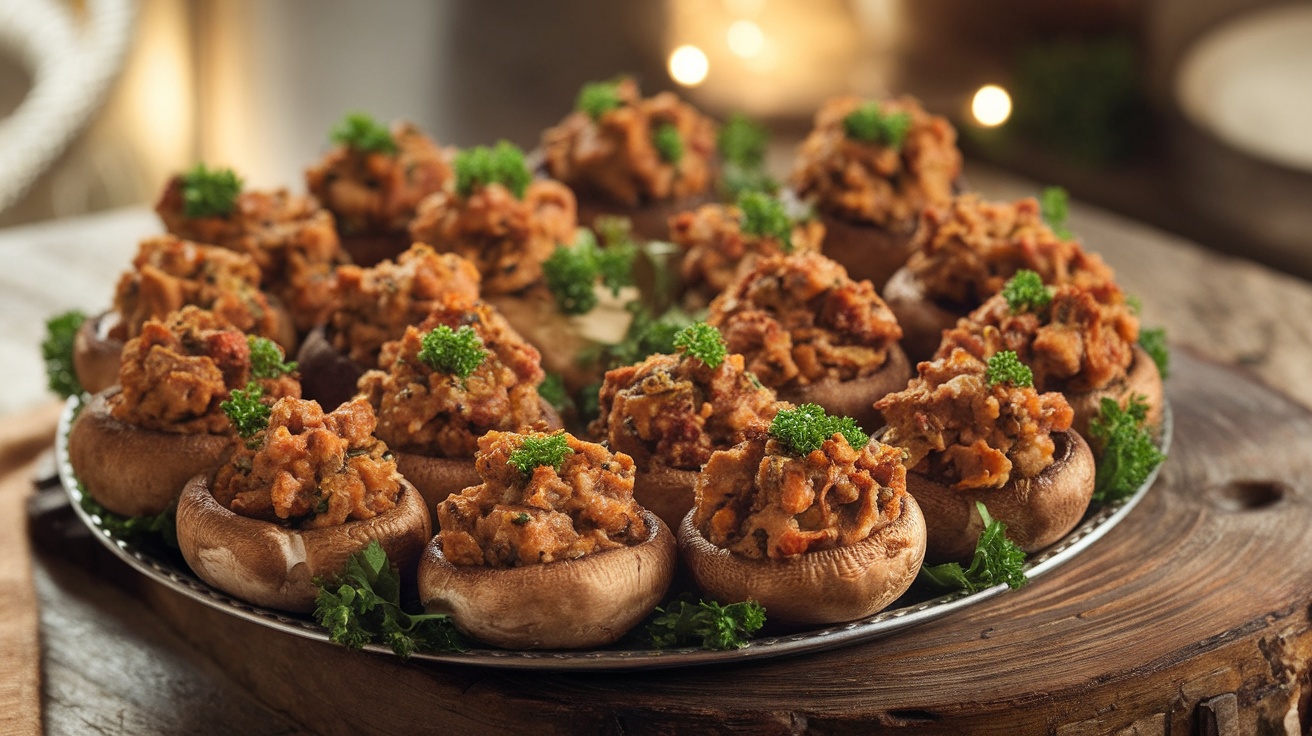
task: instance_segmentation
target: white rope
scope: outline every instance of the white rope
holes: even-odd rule
[[[135,0],[89,0],[86,5],[86,22],[81,29],[65,5],[57,0],[8,0],[0,5],[0,46],[14,50],[33,77],[32,88],[14,113],[0,121],[0,212],[13,205],[66,148],[96,110],[121,67],[129,43],[136,11]]]

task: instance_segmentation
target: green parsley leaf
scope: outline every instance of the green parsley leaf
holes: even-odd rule
[[[493,147],[477,146],[460,151],[456,156],[453,166],[456,178],[456,192],[463,197],[467,197],[477,188],[493,184],[500,184],[505,187],[517,198],[522,199],[527,188],[532,179],[532,174],[527,167],[521,150],[510,142],[502,140]]]
[[[538,387],[538,395],[561,414],[565,414],[574,408],[573,402],[567,391],[563,378],[559,373],[547,372],[543,381]]]
[[[1141,329],[1139,337],[1139,345],[1151,356],[1158,369],[1162,379],[1168,378],[1170,360],[1169,349],[1167,345],[1166,333],[1164,328],[1153,328],[1149,329]]]
[[[297,361],[285,362],[283,350],[275,343],[267,338],[248,334],[247,339],[250,353],[252,377],[259,379],[274,379],[293,372],[297,369]]]
[[[357,649],[374,642],[386,644],[399,656],[407,658],[417,651],[463,651],[463,638],[446,614],[407,613],[400,604],[400,582],[398,572],[377,540],[371,540],[367,547],[351,555],[342,573],[332,580],[315,579],[318,590],[313,617],[328,631],[331,642]]]
[[[248,383],[244,389],[235,389],[230,392],[229,398],[219,405],[240,437],[250,442],[258,433],[266,430],[271,412],[271,407],[261,401],[264,392],[260,385],[252,381]]]
[[[1056,236],[1064,240],[1070,240],[1074,234],[1065,226],[1069,210],[1069,197],[1067,192],[1064,188],[1056,186],[1043,188],[1040,198],[1041,216],[1053,231]]]
[[[1101,454],[1096,469],[1093,500],[1099,502],[1114,502],[1132,495],[1166,457],[1153,442],[1151,433],[1145,424],[1148,407],[1141,396],[1134,396],[1124,410],[1113,398],[1103,398],[1100,405],[1100,415],[1091,420],[1089,433],[1091,442]]]
[[[237,198],[242,189],[243,183],[233,170],[227,168],[209,169],[201,162],[181,176],[184,213],[189,218],[217,217],[226,217],[235,210]]]
[[[970,566],[965,569],[957,562],[922,567],[920,575],[926,580],[943,589],[960,589],[973,593],[1004,583],[1014,590],[1029,582],[1024,572],[1025,553],[1013,541],[1006,537],[1006,527],[1004,523],[992,518],[983,503],[975,502],[985,526],[979,537]]]
[[[577,96],[574,109],[584,112],[595,121],[599,120],[604,113],[622,106],[622,101],[619,95],[617,82],[595,82],[584,84]]]
[[[1041,277],[1037,272],[1027,269],[1020,269],[1004,285],[1001,291],[1013,314],[1025,311],[1036,312],[1051,303],[1053,296],[1053,290],[1044,285]]]
[[[818,449],[835,434],[841,434],[852,448],[859,451],[869,443],[869,437],[851,417],[840,417],[829,415],[821,406],[814,404],[803,404],[793,409],[786,409],[778,412],[772,421],[768,431],[770,436],[785,444],[792,452],[804,456]]]
[[[1033,386],[1033,375],[1031,370],[1021,362],[1014,351],[1005,350],[997,352],[987,360],[986,380],[989,386],[994,386],[1000,383],[1009,383],[1017,387],[1026,387]]]
[[[618,242],[600,249],[594,235],[586,230],[579,230],[573,246],[559,245],[542,265],[544,279],[561,312],[567,314],[583,314],[592,310],[598,302],[594,287],[598,277],[617,296],[622,288],[632,283],[632,270],[637,248],[632,242]]]
[[[899,112],[885,115],[877,102],[867,102],[846,116],[843,121],[844,131],[849,139],[868,143],[885,145],[895,150],[900,149],[911,126],[911,117],[909,113]]]
[[[684,594],[664,606],[656,608],[644,629],[645,637],[655,649],[695,646],[712,650],[726,650],[742,648],[748,645],[750,639],[765,623],[765,609],[754,600],[724,605],[712,601],[696,600],[689,594]]]
[[[670,164],[676,164],[682,159],[684,152],[684,143],[677,127],[672,123],[667,122],[660,125],[654,130],[652,136],[653,144],[663,161]]]
[[[380,153],[392,155],[398,153],[398,147],[388,128],[375,120],[372,116],[362,112],[354,112],[346,115],[330,132],[332,142],[347,146],[362,153]]]
[[[717,147],[723,160],[742,169],[753,170],[761,168],[764,164],[769,138],[769,131],[763,126],[740,113],[733,113],[717,133]]]
[[[740,195],[736,204],[741,211],[740,227],[742,232],[763,237],[772,237],[779,241],[785,253],[790,253],[794,250],[791,238],[794,223],[780,200],[762,192],[747,192]]]
[[[41,345],[41,351],[45,366],[49,389],[63,398],[81,394],[83,390],[75,371],[73,357],[76,334],[87,318],[81,310],[72,310],[50,318],[46,323],[46,336]]]
[[[568,438],[562,430],[549,435],[535,434],[527,434],[522,437],[519,448],[513,451],[508,458],[508,463],[525,475],[531,475],[536,467],[549,466],[559,471],[568,455],[573,454],[573,450],[569,447]]]
[[[157,515],[133,516],[125,516],[108,511],[91,496],[79,482],[78,486],[80,493],[79,505],[87,515],[99,517],[100,527],[116,538],[127,541],[141,541],[157,538],[166,546],[172,549],[178,549],[175,521],[176,506],[172,506]]]
[[[727,347],[719,330],[704,322],[697,322],[681,330],[674,337],[674,347],[689,356],[696,358],[712,369],[717,369],[723,362],[727,355]]]
[[[434,371],[456,376],[462,379],[468,378],[483,362],[489,354],[478,334],[468,325],[462,325],[456,331],[445,325],[440,325],[421,337],[421,348],[418,354],[419,359]]]

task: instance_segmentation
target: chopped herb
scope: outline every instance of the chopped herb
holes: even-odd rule
[[[543,264],[544,279],[561,312],[568,314],[582,314],[592,310],[598,304],[594,287],[598,277],[616,296],[623,287],[632,283],[632,266],[637,247],[631,243],[618,243],[606,248],[598,247],[595,236],[587,230],[579,230],[574,246],[559,245]]]
[[[766,611],[760,604],[753,600],[725,605],[712,601],[700,600],[694,601],[691,595],[685,594],[666,605],[656,608],[652,617],[645,627],[645,635],[654,649],[694,646],[712,650],[725,650],[742,648],[748,645],[750,639],[764,624]]]
[[[356,649],[373,642],[385,643],[399,656],[407,658],[417,651],[460,651],[464,648],[462,638],[449,616],[442,614],[410,614],[400,606],[400,582],[397,570],[391,565],[386,552],[376,539],[363,549],[351,555],[341,575],[332,581],[315,580],[318,591],[314,619],[327,630],[332,642]]]
[[[512,452],[507,462],[526,475],[531,475],[536,467],[549,466],[559,471],[568,455],[573,454],[573,450],[569,447],[567,435],[562,431],[547,435],[529,434],[522,437],[519,448]]]
[[[882,144],[899,151],[911,126],[911,115],[905,111],[885,115],[877,102],[867,102],[846,116],[843,121],[844,131],[848,138],[867,143]]]
[[[576,98],[575,109],[584,112],[595,121],[599,120],[604,113],[622,106],[622,101],[619,94],[619,85],[616,81],[609,82],[594,82],[584,84]]]
[[[794,251],[791,239],[794,221],[789,216],[782,202],[777,198],[761,192],[747,192],[740,195],[736,203],[741,212],[740,227],[742,232],[765,237],[772,237],[779,241],[785,254]]]
[[[804,456],[821,448],[824,442],[830,439],[836,434],[841,434],[852,448],[859,451],[868,445],[869,437],[851,417],[838,417],[827,414],[823,407],[815,404],[803,404],[792,409],[785,409],[778,412],[772,421],[768,431],[770,436],[781,442],[794,453]]]
[[[1134,396],[1124,410],[1113,398],[1103,398],[1100,407],[1100,414],[1090,422],[1090,440],[1101,453],[1096,470],[1093,500],[1100,502],[1114,502],[1132,495],[1147,479],[1152,472],[1166,457],[1153,442],[1151,433],[1145,424],[1148,407],[1141,396]]]
[[[723,362],[728,353],[723,337],[718,329],[704,322],[697,322],[681,330],[674,337],[674,347],[689,356],[699,360],[711,369],[717,369]]]
[[[361,112],[348,113],[330,132],[331,141],[344,145],[363,153],[397,154],[398,150],[397,145],[389,130],[368,114]]]
[[[260,401],[264,392],[260,385],[252,381],[248,383],[244,389],[235,389],[230,392],[230,397],[219,405],[240,437],[250,442],[258,433],[266,430],[271,412],[271,407]]]
[[[250,351],[251,367],[253,377],[259,379],[274,379],[293,372],[297,369],[297,361],[285,362],[282,349],[275,343],[267,338],[248,334],[247,338]]]
[[[456,155],[453,167],[456,175],[456,192],[463,197],[467,197],[477,188],[493,184],[500,184],[508,189],[517,198],[522,199],[533,176],[525,164],[523,152],[509,141],[501,140],[493,147],[476,146],[461,151]]]
[[[515,524],[521,526],[527,524],[531,519],[530,515],[524,512],[520,512],[513,517],[511,521]]]
[[[758,169],[764,165],[765,156],[769,140],[769,130],[740,113],[733,113],[717,134],[717,147],[723,160],[727,163],[748,170]]]
[[[462,325],[456,331],[445,325],[440,325],[421,337],[421,348],[417,357],[434,371],[456,376],[462,379],[468,378],[484,361],[489,353],[484,348],[483,341],[470,325]]]
[[[73,355],[76,334],[87,318],[85,314],[79,310],[73,310],[51,317],[46,323],[46,336],[41,345],[41,351],[45,366],[49,389],[63,398],[81,394],[83,390],[75,371]]]
[[[1064,240],[1070,240],[1073,236],[1070,230],[1065,227],[1069,209],[1069,197],[1067,192],[1064,188],[1056,186],[1043,188],[1040,198],[1041,216],[1053,231],[1056,236]]]
[[[139,540],[150,537],[158,537],[166,546],[174,549],[178,547],[175,522],[176,507],[172,506],[159,514],[140,516],[125,516],[108,511],[96,501],[82,486],[79,481],[78,487],[80,494],[79,505],[86,514],[100,518],[100,527],[116,538],[123,540]]]
[[[1164,328],[1152,328],[1150,329],[1141,329],[1139,337],[1139,345],[1150,355],[1157,367],[1162,379],[1168,378],[1170,357]]]
[[[991,517],[983,503],[976,501],[976,506],[984,523],[984,528],[980,534],[970,566],[964,569],[956,562],[922,567],[921,576],[936,586],[946,589],[960,589],[973,593],[1004,583],[1014,590],[1029,582],[1024,572],[1025,553],[1013,541],[1006,537],[1006,527],[1004,523]]]
[[[208,169],[203,163],[199,163],[181,176],[184,213],[188,218],[219,217],[226,217],[234,211],[237,198],[242,189],[243,183],[233,170],[225,168]]]
[[[684,143],[677,127],[672,123],[667,122],[660,125],[654,130],[652,136],[653,144],[663,161],[670,164],[676,164],[682,159],[684,152]]]
[[[1036,312],[1051,303],[1053,292],[1049,287],[1045,286],[1040,275],[1035,271],[1027,269],[1020,269],[1004,285],[1001,292],[1013,313],[1018,313],[1024,311]]]
[[[989,386],[994,386],[1001,383],[1009,383],[1016,387],[1028,387],[1033,386],[1033,375],[1031,370],[1021,362],[1014,351],[1004,350],[996,353],[987,360],[986,380]]]

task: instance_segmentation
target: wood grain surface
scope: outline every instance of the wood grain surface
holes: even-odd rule
[[[304,640],[244,622],[150,585],[145,592],[160,615],[246,687],[308,727],[324,733],[409,733],[431,729],[455,733],[870,733],[885,725],[928,734],[1014,734],[1191,733],[1209,723],[1221,733],[1299,732],[1300,714],[1307,715],[1309,657],[1312,653],[1312,549],[1303,541],[1312,526],[1312,414],[1235,371],[1180,352],[1168,390],[1177,425],[1173,451],[1156,486],[1121,524],[1072,562],[1022,589],[886,639],[827,653],[738,665],[638,673],[548,674],[411,663]]]

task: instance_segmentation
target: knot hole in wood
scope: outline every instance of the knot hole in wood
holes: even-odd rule
[[[1213,487],[1209,495],[1216,506],[1223,510],[1237,512],[1261,509],[1274,505],[1289,495],[1295,492],[1286,482],[1275,480],[1256,480],[1245,479],[1230,481]]]

